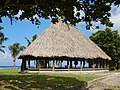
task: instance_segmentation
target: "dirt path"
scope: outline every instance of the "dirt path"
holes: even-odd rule
[[[107,76],[105,76],[105,77],[98,80],[94,81],[90,83],[89,88],[88,90],[120,90],[120,73],[113,73],[115,74],[111,74]]]

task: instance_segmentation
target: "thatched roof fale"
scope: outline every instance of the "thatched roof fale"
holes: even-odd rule
[[[78,29],[72,25],[68,25],[59,21],[58,23],[54,24],[52,24],[33,42],[23,51],[19,58],[27,57],[27,56],[39,58],[46,58],[44,57],[51,58],[58,57],[58,58],[62,57],[75,58],[94,59],[100,58],[105,59],[106,59],[110,60],[111,58],[107,55],[93,42],[87,37]]]

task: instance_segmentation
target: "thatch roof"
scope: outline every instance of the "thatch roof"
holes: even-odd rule
[[[100,48],[87,37],[78,29],[71,25],[69,25],[69,26],[64,23],[63,24],[60,20],[59,23],[55,24],[51,24],[41,35],[24,50],[20,56],[20,58],[26,57],[29,56],[38,58],[38,57],[42,58],[49,57],[47,58],[61,57],[76,58],[93,59],[99,58],[108,59],[110,60],[110,57],[105,54]]]

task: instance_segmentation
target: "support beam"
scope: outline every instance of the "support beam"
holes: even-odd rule
[[[101,68],[103,68],[103,60],[101,60]]]
[[[72,68],[72,60],[70,60],[70,68]]]
[[[100,69],[100,59],[98,59],[98,69]]]
[[[106,60],[104,60],[104,67],[106,70]]]
[[[25,69],[26,71],[26,60],[24,59],[22,59],[21,69],[22,73]]]
[[[30,61],[29,57],[27,58],[28,62],[28,71],[30,67]]]
[[[85,60],[83,60],[83,68],[85,68]]]
[[[55,64],[55,58],[53,61],[53,72],[55,68],[55,66],[54,68]]]
[[[39,73],[41,68],[41,63],[39,59],[38,65],[39,63],[38,67],[39,65],[38,69],[39,67]]]
[[[93,58],[93,71],[95,68],[95,62]]]
[[[102,60],[102,67],[105,68],[104,66],[105,62],[105,60]]]
[[[36,68],[38,68],[38,60],[36,60]]]
[[[80,62],[80,66],[81,72],[83,68],[82,65],[82,59]]]
[[[21,68],[21,72],[25,71],[24,70],[23,62],[24,63],[23,59],[22,58]]]
[[[109,68],[109,64],[107,59],[106,66],[108,70]]]
[[[68,68],[68,72],[70,67],[69,62],[69,57],[67,63]]]
[[[30,67],[30,60],[28,58],[28,71]]]
[[[100,70],[102,67],[102,63],[100,59]]]
[[[47,60],[45,60],[45,68],[47,68]]]
[[[96,60],[96,68],[98,68],[98,60]]]
[[[89,68],[93,68],[92,67],[91,63],[92,65],[91,61],[92,62],[89,58],[88,62],[89,64]]]

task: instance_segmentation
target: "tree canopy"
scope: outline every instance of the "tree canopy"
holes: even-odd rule
[[[120,67],[120,34],[119,36],[118,31],[112,30],[108,28],[102,31],[99,31],[95,33],[90,36],[90,39],[96,43],[102,50],[106,52],[106,54],[112,58],[112,60],[110,62],[110,67],[113,68],[113,67],[117,69],[120,68],[119,65]]]
[[[0,51],[4,53],[6,52],[1,48],[5,48],[5,46],[3,46],[3,42],[5,42],[8,38],[4,36],[4,34],[0,31]],[[2,30],[3,28],[4,27],[0,27],[0,30]]]
[[[59,19],[65,22],[69,21],[70,23],[74,25],[79,22],[86,22],[86,28],[89,29],[92,25],[92,21],[97,22],[101,21],[101,24],[104,24],[108,26],[112,26],[113,25],[110,21],[109,18],[111,15],[109,11],[111,10],[111,4],[118,5],[120,4],[120,1],[118,0],[0,0],[0,21],[2,24],[2,17],[9,17],[11,21],[11,25],[13,19],[19,20],[23,21],[22,20],[26,19],[30,20],[33,24],[39,25],[40,23],[40,18],[51,19],[53,23],[57,22],[58,20]],[[85,13],[84,14],[84,15],[81,14]]]

